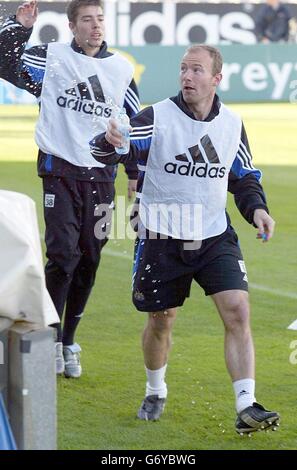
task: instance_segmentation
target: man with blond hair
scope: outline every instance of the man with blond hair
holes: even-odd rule
[[[189,294],[192,280],[196,281],[212,299],[224,324],[226,365],[233,383],[237,410],[236,429],[237,433],[247,433],[272,427],[280,421],[278,413],[265,410],[255,399],[254,347],[250,328],[248,286],[247,275],[237,236],[231,225],[226,209],[227,190],[234,194],[236,204],[245,219],[257,228],[259,238],[266,242],[273,236],[274,222],[268,213],[265,196],[259,181],[261,173],[253,166],[247,138],[241,119],[220,101],[215,91],[222,78],[222,57],[217,49],[204,45],[194,45],[187,50],[181,61],[180,72],[181,90],[178,95],[146,108],[131,120],[131,149],[128,155],[118,156],[113,149],[121,145],[121,137],[115,120],[110,120],[107,131],[90,141],[93,157],[107,164],[113,164],[120,161],[137,161],[139,166],[138,192],[139,202],[138,237],[136,244],[133,286],[133,302],[138,310],[148,312],[148,321],[143,334],[143,349],[147,380],[145,397],[138,412],[138,418],[144,420],[157,420],[163,412],[167,395],[165,376],[171,342],[171,334],[178,306],[182,306]]]

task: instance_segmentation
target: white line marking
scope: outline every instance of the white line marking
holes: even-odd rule
[[[121,252],[115,251],[109,248],[103,248],[102,253],[107,255],[109,256],[121,258],[121,259],[130,260],[132,264],[133,259],[133,255],[131,253],[131,255],[127,253],[123,253]]]
[[[275,296],[284,297],[297,300],[297,294],[295,293],[289,292],[285,292],[275,289],[269,287],[256,284],[252,283],[250,283],[249,286],[253,289],[265,292]]]

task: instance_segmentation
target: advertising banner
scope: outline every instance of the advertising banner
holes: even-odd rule
[[[191,43],[228,44],[256,44],[255,21],[262,4],[244,3],[177,3],[169,1],[151,3],[147,2],[130,2],[125,0],[111,1],[104,1],[104,8],[106,24],[106,39],[109,45],[118,47],[141,46],[148,44],[158,44],[166,46],[184,46]],[[65,11],[67,2],[51,2],[39,1],[39,16],[30,40],[32,44],[46,43],[52,41],[68,42],[71,36]],[[4,2],[0,0],[0,23],[9,15],[14,14],[17,7],[20,3],[14,1]],[[292,16],[297,18],[297,4],[287,4]]]
[[[256,44],[255,19],[260,5],[248,3],[221,3],[217,4],[203,3],[181,3],[169,2],[151,3],[143,2],[131,3],[127,1],[121,0],[117,2],[105,1],[106,37],[110,49],[120,50],[135,66],[135,78],[139,87],[142,103],[151,103],[170,95],[174,95],[178,89],[178,74],[180,60],[188,44],[200,42],[215,45],[221,50],[224,60],[223,80],[219,91],[222,99],[229,102],[278,101],[294,101],[297,76],[297,42],[282,43]],[[68,42],[72,39],[65,11],[65,2],[40,2],[39,3],[39,15],[28,46],[53,41]],[[36,100],[26,92],[17,89],[0,79],[0,103],[32,103]],[[14,13],[19,2],[0,2],[0,16],[3,20],[10,14]],[[297,4],[288,4],[291,14],[297,16]]]

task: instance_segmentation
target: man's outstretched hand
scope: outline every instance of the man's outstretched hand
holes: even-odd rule
[[[254,215],[253,220],[258,229],[258,231],[257,238],[263,240],[263,242],[267,242],[270,238],[272,238],[274,232],[275,222],[270,216],[264,209],[256,209],[254,213]]]
[[[32,0],[32,1],[25,2],[20,6],[17,8],[16,15],[16,20],[24,26],[25,28],[30,29],[34,24],[36,20],[38,15],[38,11],[37,2],[36,0]]]

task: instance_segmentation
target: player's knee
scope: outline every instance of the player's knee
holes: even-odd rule
[[[67,277],[71,277],[79,261],[79,258],[75,259],[74,257],[68,257],[64,254],[62,255],[54,253],[55,254],[47,254],[48,260],[49,260],[44,271],[48,274],[54,274],[61,278],[66,276]]]
[[[76,250],[71,247],[64,248],[64,247],[59,248],[59,246],[51,247],[53,246],[47,246],[47,250],[46,255],[49,261],[50,265],[54,266],[58,268],[62,271],[69,275],[73,273],[77,266],[80,260],[81,254]]]
[[[171,332],[176,315],[176,313],[175,309],[170,309],[162,311],[150,313],[149,316],[149,325],[150,327],[156,335],[166,335],[170,333]]]
[[[76,269],[75,275],[73,279],[73,283],[79,288],[85,289],[92,288],[95,282],[96,276],[96,268],[92,269],[91,268],[91,267],[87,268],[83,266],[81,266],[77,271]]]
[[[224,321],[226,329],[233,331],[239,330],[243,330],[249,327],[249,322],[250,318],[249,311],[249,306],[248,301],[239,298],[235,299],[226,306],[226,311],[224,317]]]

